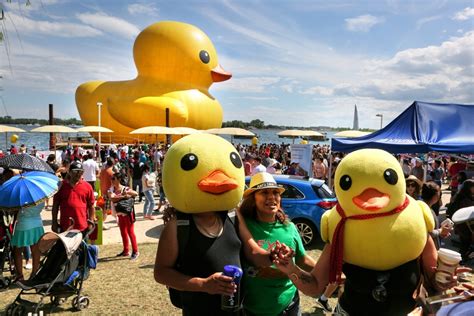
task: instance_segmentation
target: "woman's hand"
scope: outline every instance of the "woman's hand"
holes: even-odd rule
[[[434,283],[437,289],[441,291],[445,291],[458,285],[458,283],[457,278],[458,280],[457,274],[468,272],[472,272],[472,269],[468,267],[461,266],[457,268],[456,269],[455,275],[450,277],[445,283],[440,283],[435,280]],[[436,267],[435,270],[437,271]],[[435,272],[434,277],[436,274]]]
[[[450,236],[453,229],[453,228],[448,225],[450,224],[445,224],[440,227],[440,237],[444,239]]]
[[[216,294],[227,295],[233,295],[236,290],[236,286],[233,282],[233,278],[228,276],[223,275],[221,272],[216,272],[204,280],[203,285],[203,291],[207,293],[212,295]]]
[[[291,273],[295,264],[294,263],[293,258],[295,254],[293,249],[283,243],[276,241],[275,247],[271,250],[270,255],[272,261],[279,270],[286,274]]]

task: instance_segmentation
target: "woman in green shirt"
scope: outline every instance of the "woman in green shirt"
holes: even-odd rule
[[[278,186],[272,175],[262,171],[251,178],[250,187],[244,193],[244,199],[239,209],[239,220],[247,225],[239,225],[239,232],[244,245],[244,249],[247,258],[251,259],[244,264],[244,277],[243,284],[245,296],[243,302],[246,315],[300,315],[298,290],[287,276],[270,263],[269,255],[266,256],[267,260],[259,260],[254,257],[256,245],[265,253],[270,254],[277,241],[285,244],[291,248],[295,254],[294,261],[304,270],[311,271],[315,263],[313,259],[306,255],[300,236],[294,224],[289,221],[281,207],[281,193],[285,190]]]

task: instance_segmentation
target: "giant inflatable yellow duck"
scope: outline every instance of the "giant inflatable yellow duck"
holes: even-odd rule
[[[338,233],[338,225],[342,220],[343,230],[342,243],[343,261],[363,268],[381,271],[392,269],[419,257],[423,250],[427,241],[427,235],[434,227],[434,221],[430,209],[425,203],[417,201],[406,195],[404,175],[399,163],[391,154],[379,149],[362,149],[349,154],[344,158],[336,169],[335,180],[335,190],[339,205],[324,214],[321,221],[321,233],[323,241],[329,241],[333,247],[335,239],[339,238]]]
[[[180,126],[204,129],[221,127],[223,114],[219,102],[211,96],[208,90],[212,83],[229,79],[231,74],[223,70],[219,65],[216,51],[211,41],[204,32],[192,25],[173,21],[163,21],[151,25],[142,31],[135,40],[133,51],[138,74],[135,79],[124,81],[95,81],[84,83],[76,89],[76,104],[84,125],[98,125],[98,114],[97,103],[101,101],[101,125],[113,130],[113,141],[122,142],[130,138],[129,131],[146,126],[166,126],[166,109],[169,109],[169,126]]]
[[[174,143],[167,152],[163,165],[163,185],[165,193],[171,205],[178,210],[184,213],[198,213],[214,211],[225,211],[235,208],[242,198],[245,181],[243,164],[239,154],[231,143],[218,136],[203,133],[190,135],[183,138]]]

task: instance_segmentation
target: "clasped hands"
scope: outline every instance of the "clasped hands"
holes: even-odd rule
[[[270,251],[270,261],[281,271],[287,274],[291,273],[291,271],[294,265],[293,257],[295,256],[294,250],[285,244],[278,241],[276,241],[275,245]]]

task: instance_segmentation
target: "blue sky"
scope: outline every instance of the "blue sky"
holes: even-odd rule
[[[210,1],[120,1],[32,0],[28,7],[23,0],[0,1],[6,16],[0,23],[4,38],[0,46],[0,91],[4,104],[0,109],[0,116],[47,118],[49,102],[55,104],[55,117],[79,117],[74,100],[75,89],[83,82],[94,80],[127,80],[137,76],[132,56],[133,43],[137,34],[150,24],[164,20],[174,20],[194,24],[205,32],[215,44],[221,66],[233,74],[232,80],[213,84],[209,90],[220,102],[224,110],[224,121],[261,119],[267,124],[303,126],[352,126],[354,103],[358,106],[360,127],[378,128],[380,123],[377,113],[383,114],[385,126],[415,100],[474,104],[474,6],[472,1],[447,0],[415,1],[380,0],[362,1],[314,0]]]

